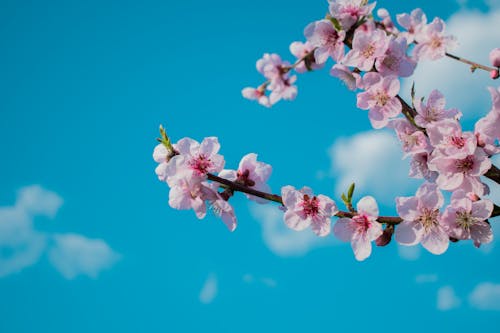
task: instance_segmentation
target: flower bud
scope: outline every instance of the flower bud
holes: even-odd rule
[[[496,48],[492,50],[489,55],[490,63],[495,67],[500,67],[500,48]],[[498,76],[498,72],[497,70],[497,74]]]
[[[384,230],[382,234],[375,240],[376,245],[381,247],[384,246],[388,245],[391,242],[392,236],[394,232],[394,226],[390,225],[388,225]]]
[[[498,69],[490,71],[490,75],[491,79],[496,79],[500,77],[500,74]]]

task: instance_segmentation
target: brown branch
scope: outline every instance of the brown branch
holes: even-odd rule
[[[276,202],[283,205],[282,197],[275,194],[271,194],[253,189],[235,182],[222,178],[212,174],[207,174],[209,180],[214,181],[223,185],[229,188],[234,191],[237,191],[252,195],[271,201]],[[400,223],[403,221],[400,217],[388,216],[379,216],[377,220],[378,222],[390,225],[395,225]],[[335,216],[340,218],[344,217],[351,218],[355,216],[356,212],[339,211]]]

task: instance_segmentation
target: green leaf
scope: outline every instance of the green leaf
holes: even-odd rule
[[[355,183],[352,183],[349,188],[348,191],[348,198],[350,204],[352,201],[353,194],[355,189]]]

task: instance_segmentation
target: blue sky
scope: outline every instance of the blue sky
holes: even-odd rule
[[[199,140],[212,135],[219,136],[227,166],[235,168],[243,155],[255,151],[261,160],[274,165],[270,184],[275,193],[284,185],[308,186],[337,200],[344,183],[357,180],[357,198],[368,193],[378,198],[383,214],[394,214],[393,197],[412,194],[419,182],[406,182],[406,167],[390,133],[372,131],[365,111],[355,109],[355,96],[325,70],[298,76],[299,93],[295,102],[281,102],[270,110],[241,98],[241,88],[262,82],[254,63],[264,52],[275,52],[292,61],[287,47],[293,40],[303,40],[303,27],[326,13],[327,1],[298,1],[149,1],[133,2],[111,1],[4,1],[0,1],[0,152],[2,157],[0,181],[0,332],[175,332],[334,331],[413,332],[447,330],[465,332],[481,328],[489,332],[500,326],[500,245],[498,241],[477,251],[469,242],[453,245],[443,256],[434,256],[419,248],[400,248],[395,244],[375,249],[368,261],[357,263],[348,244],[337,242],[333,236],[321,240],[308,232],[295,233],[284,228],[276,205],[256,206],[237,195],[233,202],[240,223],[233,234],[213,215],[199,222],[192,211],[175,211],[168,206],[168,188],[157,180],[151,155],[161,122],[174,140],[187,136]],[[486,63],[489,49],[500,46],[500,33],[496,27],[500,13],[499,1],[378,1],[394,15],[420,6],[430,17],[441,16],[462,44],[456,52]],[[445,91],[450,106],[461,108],[470,127],[491,105],[485,86],[493,84],[478,72],[473,76],[461,65],[422,64],[415,75],[417,94],[439,88]],[[498,191],[491,196],[500,199]]]

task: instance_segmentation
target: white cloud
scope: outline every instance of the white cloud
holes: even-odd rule
[[[454,289],[450,286],[444,286],[439,289],[437,293],[437,309],[442,311],[446,311],[454,309],[459,307],[461,303],[460,299],[456,296]]]
[[[277,286],[277,283],[275,279],[268,277],[264,277],[256,278],[254,275],[250,274],[244,274],[242,278],[242,279],[245,283],[250,284],[258,283],[270,288],[273,288]]]
[[[417,284],[434,283],[438,281],[438,276],[435,274],[420,274],[415,277],[415,281]]]
[[[60,273],[67,279],[73,279],[79,275],[86,275],[93,278],[97,278],[98,274],[105,269],[109,269],[115,262],[119,260],[120,256],[111,249],[106,242],[100,239],[90,239],[77,234],[57,234],[52,237],[55,244],[49,252],[49,260]]]
[[[337,178],[335,192],[339,194],[346,191],[351,183],[355,182],[358,195],[363,194],[373,195],[379,203],[383,203],[390,206],[394,206],[394,197],[413,194],[419,182],[408,177],[409,167],[409,160],[402,160],[402,152],[398,141],[394,134],[383,131],[371,131],[358,134],[348,138],[338,138],[329,149],[331,160],[331,171],[333,176]]]
[[[211,304],[216,297],[218,292],[218,283],[216,275],[212,272],[207,278],[200,292],[199,297],[200,302],[204,304]]]
[[[445,96],[447,100],[447,106],[458,108],[463,112],[466,119],[476,119],[486,113],[491,105],[490,95],[486,88],[488,86],[498,86],[497,82],[489,79],[489,73],[479,70],[471,74],[468,66],[448,58],[444,58],[437,61],[419,63],[413,76],[404,82],[401,93],[408,98],[411,85],[414,81],[417,97],[426,96],[434,89],[440,90]],[[460,45],[450,53],[484,64],[489,65],[488,55],[491,50],[500,45],[500,29],[497,28],[500,21],[500,9],[494,9],[486,14],[478,11],[470,11],[463,9],[448,19],[446,29],[447,33],[455,36]]]
[[[44,251],[46,244],[46,236],[33,230],[32,218],[22,210],[16,207],[2,207],[0,210],[0,277],[21,271],[23,269],[32,265],[38,261]]]
[[[414,261],[420,258],[421,253],[421,249],[420,246],[411,246],[399,245],[398,243],[398,253],[400,257],[401,258],[410,261]]]
[[[31,215],[41,215],[53,218],[55,216],[63,202],[62,198],[55,193],[44,189],[38,185],[33,185],[20,189],[18,192],[18,196],[15,207]]]
[[[305,254],[314,248],[336,244],[339,242],[331,235],[324,237],[318,237],[309,229],[300,232],[292,230],[285,226],[283,219],[283,213],[278,207],[269,205],[255,205],[250,206],[251,215],[261,224],[264,242],[271,251],[277,255],[282,256],[300,256]]]
[[[487,310],[500,311],[500,284],[496,284],[485,282],[476,286],[469,296],[469,302],[471,306],[481,310]]]
[[[80,249],[79,252],[61,240],[68,235],[54,235],[36,230],[33,223],[34,218],[38,216],[55,217],[63,201],[61,197],[55,193],[47,190],[38,185],[34,185],[22,188],[18,191],[15,205],[10,207],[0,207],[0,277],[19,272],[28,267],[37,263],[50,246],[49,240],[53,238],[56,245],[55,249],[50,250],[51,260],[59,271],[67,278],[72,278],[73,274],[86,274],[93,277],[96,273],[96,263],[106,259],[102,250],[92,252],[89,247]],[[63,270],[62,259],[72,257],[73,262],[79,261],[83,268],[71,270],[67,264]],[[106,247],[110,250],[106,243],[99,240],[101,248]],[[70,235],[74,238],[86,239],[85,237],[77,235]],[[59,260],[52,260],[53,252]],[[90,267],[94,259],[94,270]],[[78,260],[73,257],[80,255]],[[65,254],[65,250],[70,251]]]

